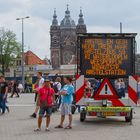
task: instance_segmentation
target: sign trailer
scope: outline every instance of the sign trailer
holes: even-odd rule
[[[131,122],[133,117],[133,109],[132,107],[137,105],[137,76],[135,76],[135,46],[136,42],[135,39],[136,33],[96,33],[92,34],[86,33],[88,34],[79,34],[78,39],[78,45],[79,47],[77,51],[78,62],[77,66],[76,87],[76,101],[77,105],[81,105],[80,121],[85,121],[87,115],[92,116],[102,117],[106,118],[108,116],[124,116],[126,122]],[[93,97],[89,99],[85,97],[85,85],[84,78],[92,78],[101,79],[100,85],[94,93]],[[114,87],[113,83],[115,80],[120,78],[124,78],[127,79],[128,83],[127,89],[128,97],[124,99],[120,98],[117,91]]]

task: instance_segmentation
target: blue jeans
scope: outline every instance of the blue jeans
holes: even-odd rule
[[[0,93],[0,108],[2,109],[2,113],[5,113],[6,105],[6,99],[2,98],[4,97],[4,94],[2,93]]]

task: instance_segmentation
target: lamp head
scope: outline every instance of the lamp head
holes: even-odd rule
[[[24,17],[27,18],[31,18],[28,16]]]
[[[16,18],[16,20],[20,20],[20,18]]]

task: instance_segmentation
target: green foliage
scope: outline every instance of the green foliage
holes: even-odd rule
[[[20,43],[17,42],[15,33],[13,33],[13,32],[9,30],[5,30],[4,28],[0,28],[0,63],[2,74],[4,74],[6,69],[10,66],[8,65],[12,65],[13,59],[19,56],[20,56],[21,48],[21,47]]]

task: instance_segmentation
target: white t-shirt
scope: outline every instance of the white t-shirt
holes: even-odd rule
[[[19,82],[18,89],[22,90],[23,89],[23,85],[20,83]]]
[[[39,86],[38,84],[39,88],[41,88],[44,82],[44,78],[41,78],[39,81]]]
[[[121,89],[121,83],[119,81],[117,84],[117,88],[118,90]]]
[[[52,85],[57,85],[58,92],[59,91],[61,90],[61,86],[62,86],[60,82],[56,82]],[[60,94],[58,93],[60,92],[56,93],[56,95]]]
[[[91,88],[91,84],[88,80],[86,83],[86,88],[90,89]]]

